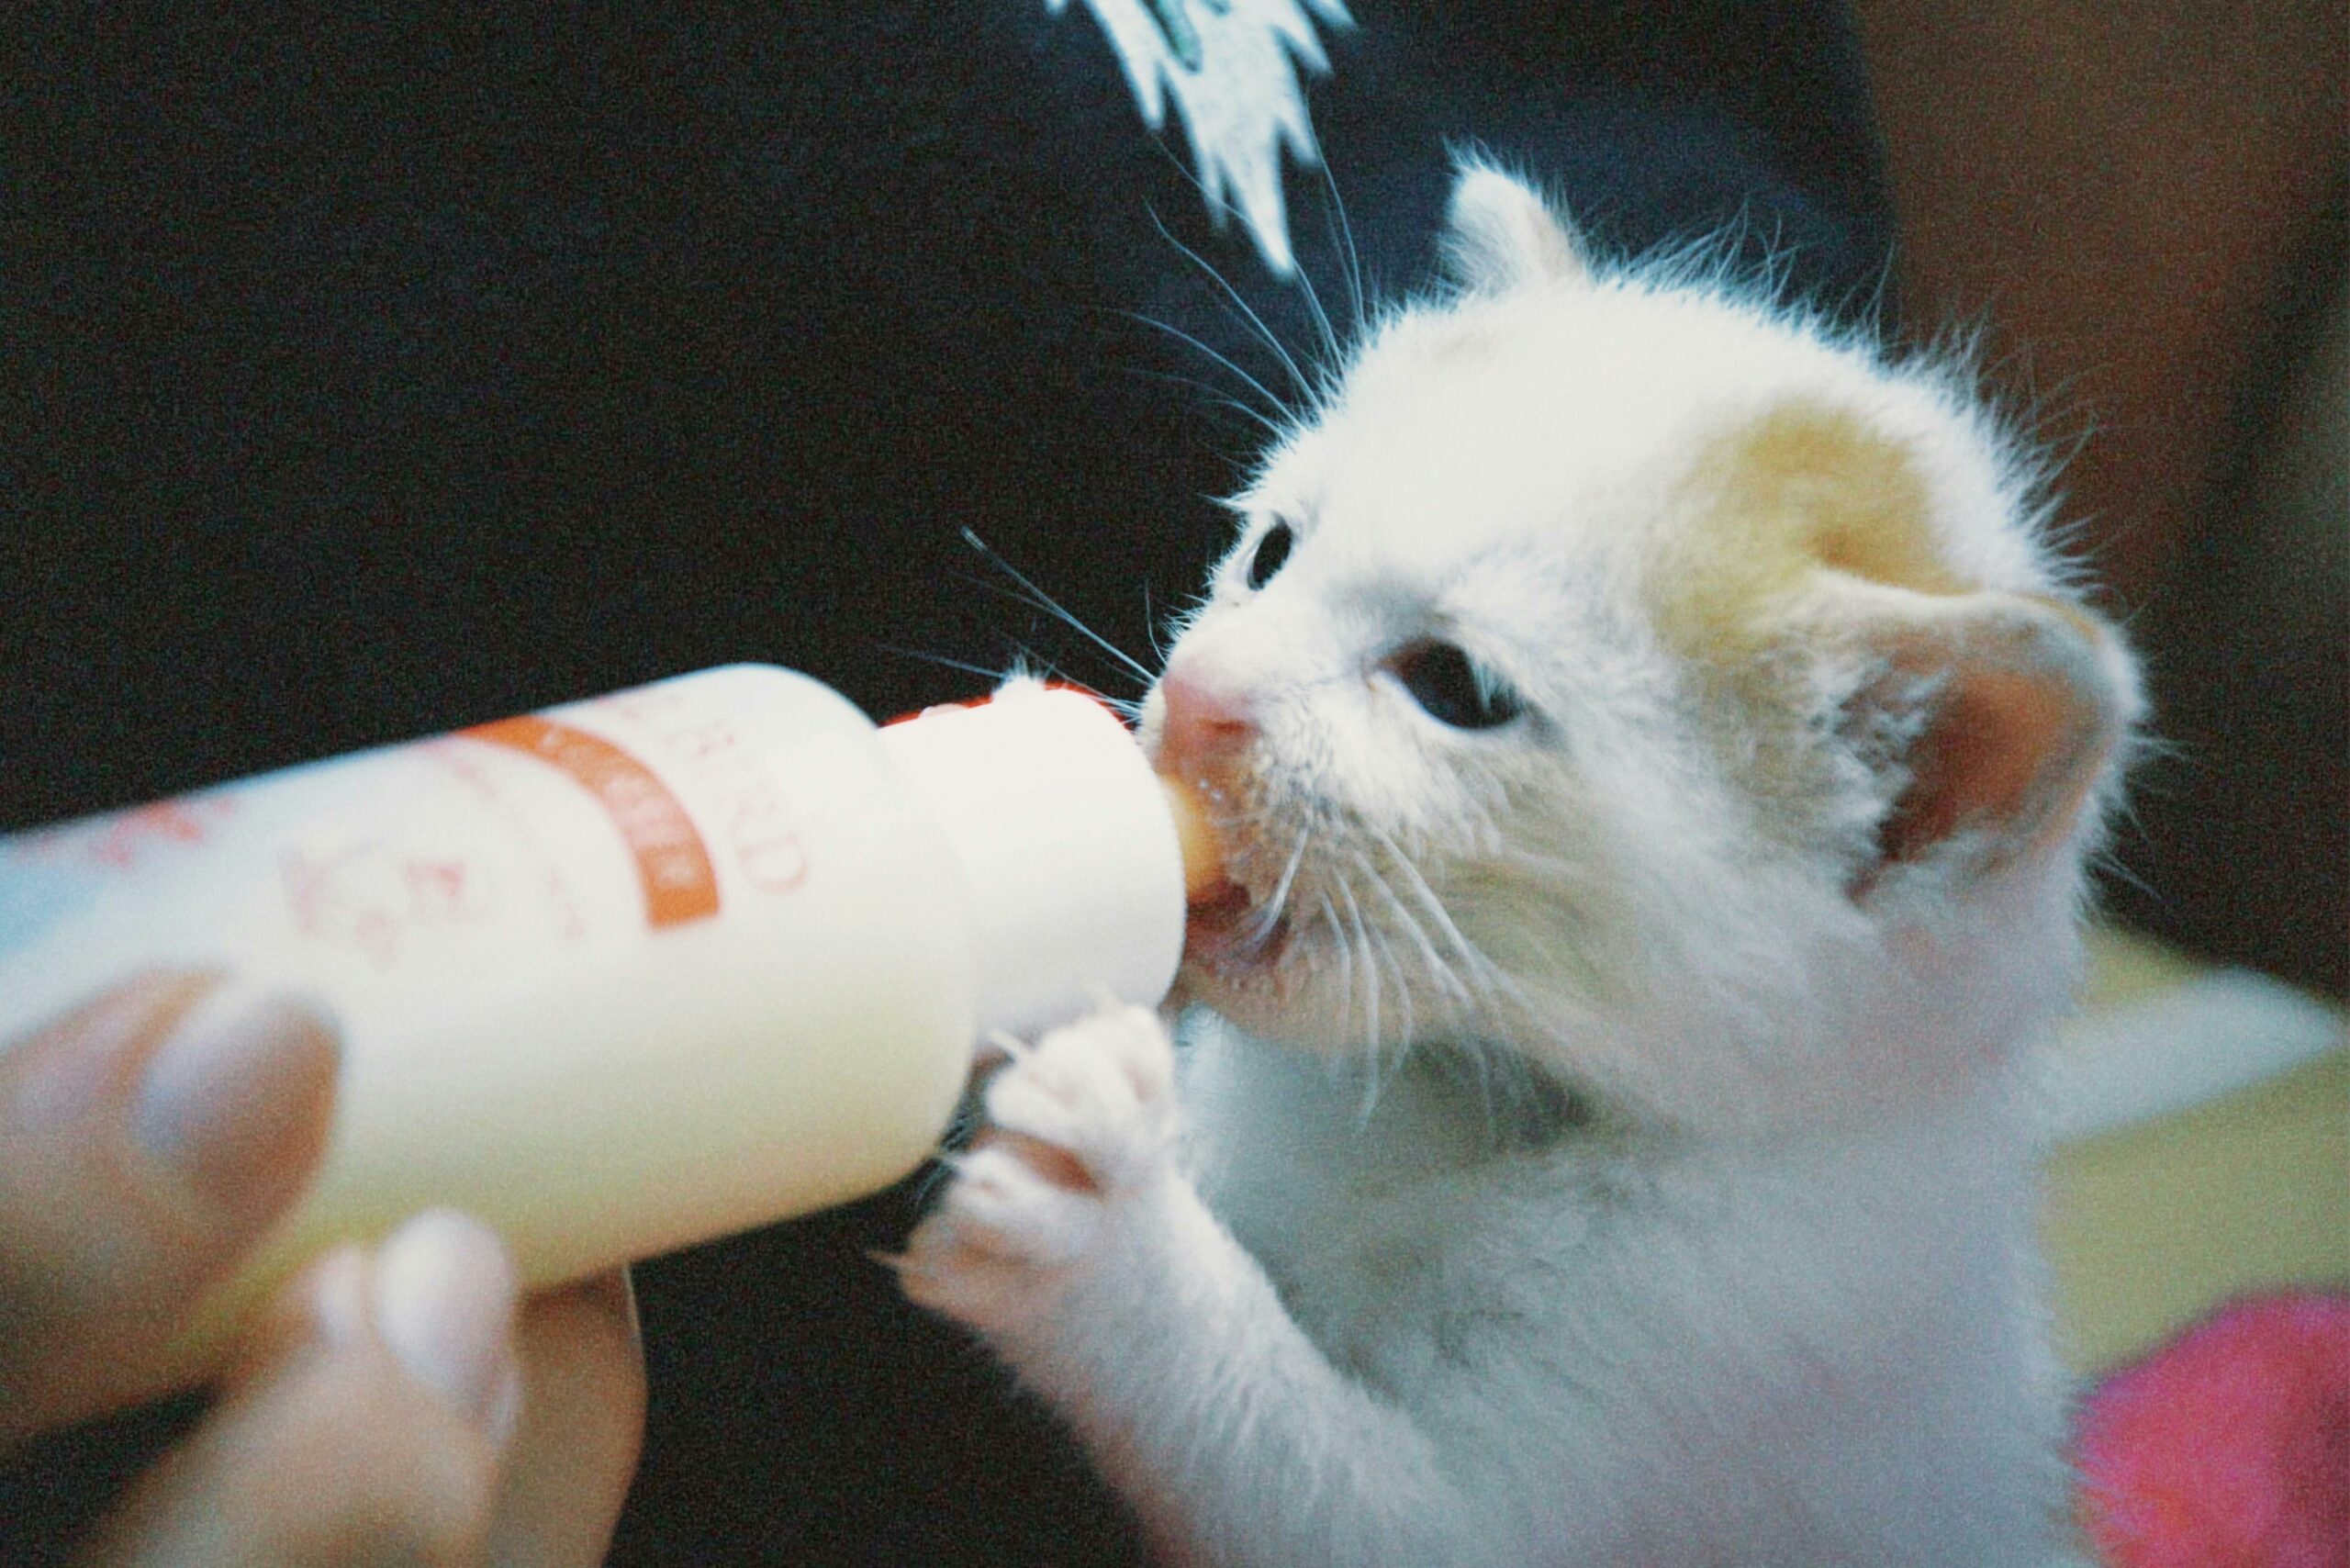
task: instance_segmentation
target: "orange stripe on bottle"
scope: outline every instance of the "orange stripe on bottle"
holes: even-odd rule
[[[655,930],[716,915],[721,903],[711,860],[692,821],[677,799],[652,770],[621,748],[594,734],[533,715],[520,715],[456,732],[461,736],[511,749],[554,767],[588,790],[614,823],[635,861],[645,897],[648,924]]]

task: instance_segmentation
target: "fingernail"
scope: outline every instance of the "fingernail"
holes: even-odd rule
[[[476,1221],[453,1211],[433,1209],[408,1221],[387,1240],[375,1261],[375,1312],[378,1333],[410,1376],[440,1396],[501,1446],[510,1435],[519,1410],[520,1376],[511,1342],[518,1286],[512,1265],[496,1235]]]
[[[140,1145],[211,1205],[234,1215],[273,1212],[308,1174],[326,1137],[338,1061],[335,1035],[319,1014],[290,999],[232,981],[217,986],[191,1006],[149,1058],[132,1114],[132,1132]]]

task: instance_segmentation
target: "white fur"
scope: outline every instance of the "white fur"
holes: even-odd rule
[[[2043,1563],[2057,1551],[2067,1501],[2058,1380],[2041,1322],[2025,1056],[2076,979],[2082,865],[2118,765],[2100,759],[2077,820],[2009,857],[1976,853],[1994,822],[1855,888],[1906,772],[1889,760],[1918,726],[1855,742],[1829,722],[1880,669],[1831,634],[1787,690],[1818,704],[1818,787],[1792,802],[1760,799],[1742,770],[1781,721],[1713,693],[1660,638],[1652,611],[1693,452],[1788,398],[1850,410],[1914,459],[1936,552],[1993,604],[2065,599],[2024,465],[1962,395],[1693,278],[1594,274],[1530,192],[1488,168],[1465,172],[1448,242],[1460,291],[1397,311],[1358,353],[1322,409],[1275,450],[1242,506],[1250,521],[1169,666],[1246,705],[1246,755],[1205,770],[1234,846],[1233,878],[1287,920],[1280,944],[1192,964],[1179,1094],[1167,1034],[1149,1014],[1116,1010],[1051,1036],[995,1077],[985,1098],[1000,1137],[975,1149],[901,1264],[911,1294],[973,1327],[1068,1419],[1170,1562],[1234,1564],[1953,1564]],[[1430,637],[1457,643],[1526,700],[1524,718],[1489,730],[1456,731],[1422,711],[1398,676],[1398,650]],[[2110,756],[2138,701],[2120,643],[2092,635]],[[1246,582],[1256,539],[1278,518],[1301,543],[1261,591]],[[1869,588],[1899,613],[1966,614],[1976,599],[1917,601]],[[1166,699],[1154,692],[1144,732],[1168,764]]]

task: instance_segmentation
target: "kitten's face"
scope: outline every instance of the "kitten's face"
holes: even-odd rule
[[[2098,717],[2095,763],[2073,762],[2044,807],[1965,755],[1954,800],[1921,800],[1919,745],[1957,678],[1884,651],[1871,606],[1836,594],[1896,595],[1888,614],[2051,591],[2001,454],[1934,392],[1711,294],[1592,279],[1538,199],[1491,171],[1470,171],[1456,198],[1451,241],[1461,295],[1393,318],[1353,360],[1336,397],[1271,454],[1240,505],[1246,522],[1146,705],[1144,734],[1161,767],[1203,785],[1231,843],[1233,895],[1194,916],[1188,991],[1259,1034],[1332,1049],[1472,1035],[1648,1092],[1691,1068],[1651,1036],[1769,1009],[1879,933],[1882,883],[2008,812],[2041,841],[2061,838],[2121,720]]]

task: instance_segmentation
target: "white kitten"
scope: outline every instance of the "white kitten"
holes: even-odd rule
[[[1116,1011],[1048,1037],[989,1086],[994,1136],[969,1156],[901,1264],[909,1293],[981,1335],[1074,1428],[1171,1562],[1256,1564],[2026,1564],[2055,1552],[2067,1504],[2059,1378],[2042,1340],[2026,1056],[2075,981],[2084,868],[2140,705],[2131,660],[2036,536],[2042,512],[2025,461],[1958,387],[1690,277],[1595,274],[1539,197],[1493,168],[1464,168],[1446,236],[1456,290],[1393,313],[1243,498],[1248,524],[1146,707],[1146,743],[1221,803],[1236,894],[1194,921],[1181,1069],[1152,1014]]]

